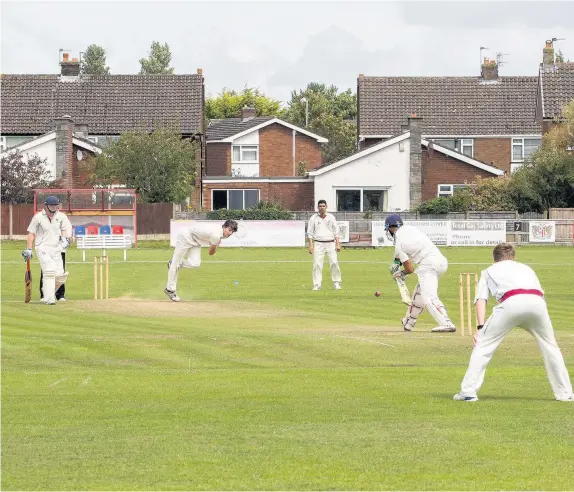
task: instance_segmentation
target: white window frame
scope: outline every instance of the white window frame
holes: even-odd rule
[[[6,150],[6,137],[4,136],[0,136],[0,151],[2,151]]]
[[[98,144],[98,137],[96,136],[88,136],[85,138],[95,144]]]
[[[232,164],[259,164],[259,145],[255,144],[246,144],[242,145],[232,145],[231,154],[231,160]],[[254,160],[243,159],[244,147],[246,151],[251,151],[255,150],[256,154],[256,159]],[[234,148],[239,147],[240,160],[234,160]],[[249,149],[246,148],[249,147]]]
[[[257,188],[244,188],[246,189],[238,188],[221,189],[215,188],[211,190],[211,210],[214,211],[214,196],[214,192],[225,191],[227,192],[226,197],[227,205],[225,209],[229,209],[229,191],[242,191],[243,193],[242,197],[243,205],[243,210],[245,210],[245,191],[257,191],[258,196],[256,202],[260,202],[260,196],[261,190]]]
[[[460,145],[461,149],[459,152],[472,158],[474,157],[474,139],[471,139],[463,138],[461,139],[460,140]],[[471,149],[471,153],[469,154],[465,154],[464,151],[465,147],[470,147]]]
[[[518,163],[523,163],[525,159],[524,152],[525,147],[524,142],[526,139],[531,140],[537,139],[541,141],[539,147],[542,143],[542,137],[518,137],[512,138],[511,145],[511,162]],[[514,157],[514,146],[521,146],[521,153],[522,157],[518,159]],[[515,170],[519,167],[518,165]]]
[[[364,200],[363,196],[365,191],[383,191],[386,195],[386,199],[385,201],[388,209],[389,191],[389,187],[335,187],[335,206],[337,211],[339,211],[338,202],[338,198],[337,191],[360,191],[360,210],[355,213],[363,212],[367,212],[364,209]],[[391,210],[385,210],[384,210],[385,213]]]
[[[444,184],[438,184],[437,187],[437,197],[445,197],[452,196],[454,195],[454,191],[459,188],[467,188],[472,186],[473,185],[465,184],[446,184],[442,183]],[[441,190],[441,187],[449,187],[449,190]]]

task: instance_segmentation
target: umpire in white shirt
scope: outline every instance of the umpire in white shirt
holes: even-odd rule
[[[493,250],[494,264],[482,272],[475,299],[475,305],[478,322],[477,331],[473,339],[474,347],[467,370],[461,385],[461,391],[454,396],[455,401],[478,401],[477,393],[482,385],[487,366],[493,354],[508,332],[518,325],[533,335],[539,345],[548,379],[556,400],[561,401],[574,401],[572,385],[560,350],[556,342],[552,325],[548,312],[542,288],[535,272],[527,265],[514,261],[515,255],[514,247],[508,243],[500,243]],[[486,304],[490,293],[499,303],[485,323]]]
[[[342,278],[337,258],[337,254],[340,250],[340,232],[335,217],[331,214],[327,213],[327,202],[324,200],[318,200],[318,206],[319,212],[315,214],[309,219],[307,233],[309,241],[309,254],[313,254],[314,258],[313,271],[313,290],[316,291],[320,290],[322,282],[322,272],[325,254],[327,254],[329,260],[333,285],[336,290],[340,290]]]

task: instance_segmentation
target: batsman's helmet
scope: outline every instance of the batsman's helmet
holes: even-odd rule
[[[395,226],[400,227],[404,224],[400,216],[395,214],[394,214],[387,216],[385,220],[385,231],[388,231],[391,226]]]
[[[58,197],[54,196],[50,196],[46,198],[45,205],[55,206],[60,205],[60,201],[59,201]]]

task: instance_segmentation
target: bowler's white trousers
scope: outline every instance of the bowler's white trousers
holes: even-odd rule
[[[336,248],[336,242],[323,242],[313,241],[313,256],[314,260],[312,276],[314,286],[321,286],[322,282],[322,272],[325,253],[328,257],[331,271],[331,277],[333,282],[341,282],[342,278],[341,272],[338,264]]]
[[[461,394],[465,396],[476,397],[483,383],[487,366],[493,354],[508,332],[515,327],[521,327],[533,335],[540,347],[548,379],[556,400],[566,400],[572,396],[572,385],[560,350],[556,342],[552,325],[549,317],[545,300],[541,297],[531,294],[520,294],[511,297],[493,308],[493,312],[479,332],[476,345],[472,353],[467,371],[461,385]]]
[[[59,247],[55,248],[51,247],[41,247],[36,249],[36,254],[40,263],[41,268],[43,275],[43,293],[45,302],[55,302],[55,291],[66,281],[68,274],[64,272],[62,256],[62,249]]]
[[[170,267],[168,273],[168,279],[166,288],[171,291],[176,291],[177,287],[178,276],[179,268],[198,268],[201,264],[201,246],[195,244],[191,244],[180,234],[177,238],[175,249],[172,258]],[[188,254],[187,259],[183,258]]]

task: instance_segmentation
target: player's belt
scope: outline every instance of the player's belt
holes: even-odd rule
[[[527,294],[536,295],[540,297],[543,297],[543,293],[540,291],[536,289],[515,289],[508,291],[504,294],[500,300],[500,302],[503,302],[509,298],[518,295],[523,294]]]
[[[334,242],[334,238],[333,240],[314,240],[317,242],[323,243],[327,243]]]

